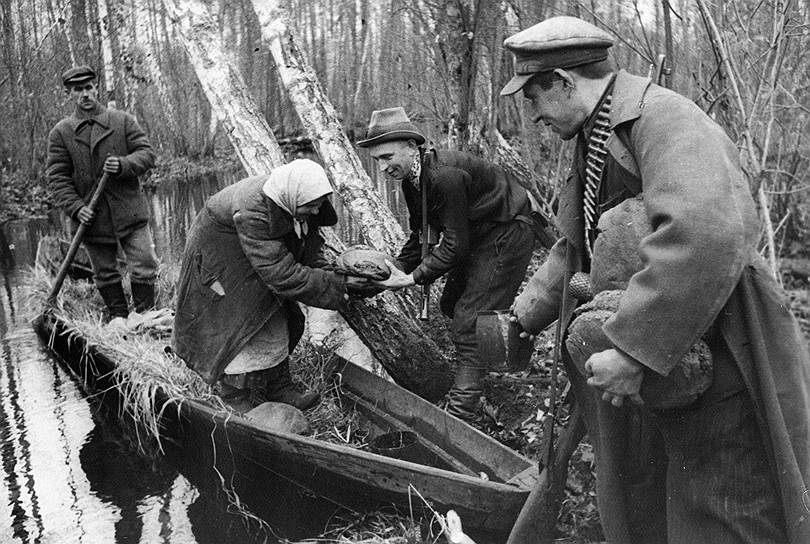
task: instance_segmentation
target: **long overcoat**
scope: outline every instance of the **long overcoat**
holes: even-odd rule
[[[103,165],[108,155],[121,158],[121,172],[109,181],[96,210],[96,217],[86,231],[84,238],[87,242],[112,243],[149,223],[149,207],[137,177],[154,166],[155,154],[146,136],[134,116],[122,111],[110,109],[100,105],[90,116],[79,111],[61,120],[49,133],[47,169],[50,190],[55,204],[61,207],[72,220],[73,230],[77,228],[76,212],[89,201],[97,181],[101,178]],[[91,125],[80,131],[87,124]]]
[[[296,302],[327,309],[339,309],[344,301],[345,277],[322,268],[327,265],[321,252],[323,240],[318,231],[319,226],[334,225],[338,220],[331,204],[325,203],[318,214],[308,219],[308,233],[300,239],[295,235],[293,217],[273,202],[262,190],[268,175],[246,178],[222,190],[210,198],[197,216],[188,235],[178,286],[173,341],[173,350],[208,383],[215,382],[230,362],[251,338],[279,311],[286,312],[291,351],[303,333],[303,315]]]
[[[613,91],[608,156],[599,192],[602,212],[643,191],[647,216],[653,232],[642,240],[638,249],[644,269],[632,276],[617,313],[602,328],[614,345],[654,371],[665,375],[712,324],[718,327],[741,373],[753,403],[779,485],[791,544],[810,542],[810,498],[807,491],[810,480],[810,353],[785,299],[756,250],[759,230],[754,206],[738,162],[739,152],[721,129],[690,100],[623,71],[617,74]],[[574,166],[561,194],[556,224],[564,237],[555,245],[548,259],[516,300],[516,314],[527,329],[537,332],[555,320],[561,303],[565,324],[569,321],[576,302],[561,299],[564,274],[587,268],[582,207],[584,141],[579,140]],[[624,521],[632,516],[620,478],[622,460],[607,447],[598,459],[600,510],[609,540],[628,540],[613,536],[625,531]],[[566,365],[578,397],[589,403],[601,401],[571,364]],[[610,429],[596,439],[611,445]]]

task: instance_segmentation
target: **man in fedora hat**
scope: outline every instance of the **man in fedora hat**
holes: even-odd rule
[[[477,356],[476,319],[478,311],[507,308],[524,277],[532,252],[534,235],[528,218],[530,211],[526,191],[508,178],[504,171],[495,165],[469,154],[422,147],[426,139],[410,120],[401,106],[372,112],[366,140],[358,142],[359,146],[366,147],[384,175],[401,183],[409,214],[410,236],[397,258],[397,264],[405,274],[395,274],[381,285],[395,289],[408,286],[429,284],[447,273],[447,279],[440,303],[442,312],[452,318],[451,337],[457,352],[457,366],[454,384],[447,396],[447,412],[469,421],[475,418],[482,391],[482,381],[487,365]],[[423,259],[420,236],[432,236],[426,230],[433,234],[430,251]],[[423,229],[423,206],[426,211],[425,221],[429,228]]]
[[[571,173],[561,192],[556,221],[562,237],[537,275],[538,281],[515,301],[516,318],[528,332],[536,333],[557,318],[560,304],[568,309],[563,317],[567,325],[577,301],[561,300],[564,286],[572,272],[590,272],[599,215],[640,193],[651,230],[637,245],[643,268],[631,277],[616,312],[601,328],[614,347],[590,356],[584,376],[565,358],[567,373],[581,407],[596,455],[599,510],[608,543],[810,543],[810,495],[810,360],[804,339],[782,293],[756,249],[759,233],[756,211],[740,166],[738,149],[718,125],[689,100],[646,79],[616,70],[607,53],[614,40],[606,32],[576,17],[554,17],[507,38],[504,44],[515,56],[515,76],[500,93],[507,96],[522,90],[533,121],[548,126],[563,139],[577,141]],[[699,337],[711,347],[714,377],[707,391],[686,407],[657,411],[628,401],[640,399],[646,376],[667,375]],[[514,527],[511,543],[532,541],[527,524]]]
[[[83,241],[91,261],[95,283],[106,305],[110,319],[127,317],[129,309],[117,264],[118,246],[122,247],[130,272],[132,296],[135,310],[141,312],[154,307],[158,263],[148,225],[149,213],[148,204],[137,178],[154,166],[155,154],[146,136],[134,117],[127,113],[107,108],[99,102],[95,72],[89,66],[77,66],[63,73],[62,82],[75,107],[73,114],[59,121],[49,134],[48,145],[47,175],[54,202],[62,208],[72,221],[74,230],[81,223],[88,225]],[[102,173],[108,173],[111,177],[94,211],[86,205]]]

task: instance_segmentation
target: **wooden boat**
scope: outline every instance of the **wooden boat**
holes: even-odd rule
[[[260,501],[282,508],[273,489],[279,478],[305,493],[324,498],[332,503],[363,511],[393,504],[404,512],[415,511],[422,502],[412,490],[416,490],[441,514],[452,508],[461,516],[466,532],[482,541],[505,541],[524,502],[539,477],[536,464],[419,397],[344,360],[339,360],[340,389],[345,407],[358,410],[373,437],[400,431],[416,437],[416,442],[397,458],[294,434],[267,430],[246,419],[196,400],[172,401],[158,392],[155,408],[161,414],[161,436],[185,451],[185,463],[199,464],[211,472],[214,467],[238,492],[240,484],[264,490],[257,499],[250,492],[241,498],[253,512],[261,509]],[[63,321],[44,313],[35,325],[39,334],[70,368],[88,384],[109,380],[116,362],[74,333],[68,333]],[[100,383],[98,389],[109,388],[109,384]]]

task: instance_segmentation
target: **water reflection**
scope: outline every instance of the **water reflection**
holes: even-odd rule
[[[336,508],[289,486],[281,474],[276,484],[249,474],[234,474],[226,469],[229,462],[221,452],[215,460],[210,436],[187,437],[177,448],[167,443],[166,456],[156,458],[140,455],[129,433],[123,432],[114,395],[95,396],[51,357],[22,315],[33,309],[19,309],[18,272],[34,262],[38,241],[44,234],[66,230],[64,219],[56,213],[50,220],[9,222],[0,226],[0,359],[0,543],[66,542],[73,543],[107,543],[116,542],[185,544],[275,542],[275,536],[233,514],[221,482],[211,470],[216,465],[260,517],[273,521],[274,531],[293,539],[319,533]],[[187,229],[207,197],[243,176],[237,169],[175,182],[149,192],[157,253],[165,263],[176,261],[182,253]]]
[[[246,529],[240,518],[228,513],[222,501],[205,499],[194,485],[165,460],[141,456],[127,434],[122,432],[116,411],[117,405],[88,395],[80,383],[52,358],[21,314],[29,314],[31,309],[19,309],[18,269],[33,261],[39,235],[47,230],[47,224],[16,222],[0,229],[0,356],[0,543],[109,543],[114,542],[191,544],[206,542],[266,542],[265,535]]]

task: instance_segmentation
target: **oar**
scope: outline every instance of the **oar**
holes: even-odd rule
[[[80,223],[56,278],[46,302],[46,308],[52,307],[60,290],[71,264],[80,245],[85,232],[89,225]],[[95,189],[87,206],[94,212],[98,201],[109,179],[109,174],[104,172]]]

